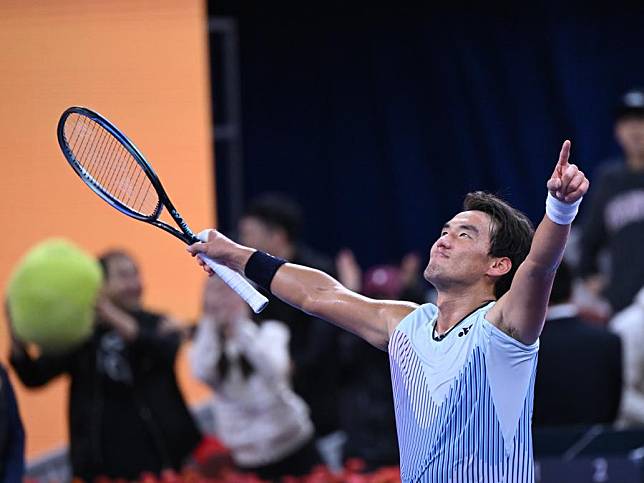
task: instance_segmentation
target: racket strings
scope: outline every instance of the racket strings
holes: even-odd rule
[[[64,128],[66,142],[85,178],[132,211],[145,216],[154,216],[157,212],[159,205],[159,198],[151,182],[141,166],[127,149],[106,129],[88,117],[73,113],[67,118]]]

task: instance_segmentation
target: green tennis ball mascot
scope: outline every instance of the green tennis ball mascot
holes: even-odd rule
[[[90,336],[93,330],[96,299],[102,283],[102,273],[97,260],[66,240],[60,239],[50,239],[39,244],[30,250],[18,264],[10,278],[7,294],[8,307],[15,336],[23,342],[36,344],[43,353],[62,353],[80,344]]]

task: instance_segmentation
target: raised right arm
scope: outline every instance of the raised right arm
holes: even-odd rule
[[[271,293],[285,302],[309,314],[326,320],[359,336],[378,348],[386,350],[390,335],[401,320],[416,308],[416,304],[405,302],[376,300],[365,297],[349,290],[333,278],[321,271],[295,264],[287,263],[279,268],[272,279],[270,287]],[[193,256],[200,253],[243,274],[248,261],[255,250],[235,243],[215,230],[210,230],[207,242],[194,244],[187,249]],[[201,266],[212,276],[212,271],[197,258]]]

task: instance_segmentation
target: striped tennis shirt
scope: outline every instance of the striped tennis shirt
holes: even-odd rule
[[[391,370],[400,453],[401,476],[402,482],[494,482],[534,482],[531,428],[534,386],[539,342],[529,345],[522,344],[497,328],[484,317],[495,302],[490,302],[467,316],[442,337],[436,337],[434,330],[439,308],[432,304],[424,304],[403,319],[392,334],[388,348]]]

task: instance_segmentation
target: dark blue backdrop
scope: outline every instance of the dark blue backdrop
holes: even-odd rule
[[[411,249],[425,254],[445,221],[459,210],[464,193],[477,188],[499,193],[537,222],[543,214],[545,186],[565,137],[573,140],[573,159],[590,173],[601,159],[618,152],[612,136],[612,110],[619,93],[633,85],[644,85],[643,44],[644,15],[641,10],[620,8],[610,11],[562,11],[553,6],[527,13],[457,9],[423,10],[404,8],[323,11],[321,7],[254,6],[250,3],[215,1],[209,13],[237,17],[240,31],[246,198],[264,191],[287,191],[304,206],[307,216],[305,238],[314,246],[332,252],[345,245],[355,249],[363,265],[393,260]],[[224,215],[223,226],[232,226]]]

